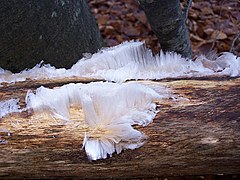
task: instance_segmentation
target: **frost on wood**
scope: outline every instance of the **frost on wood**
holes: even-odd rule
[[[160,95],[150,88],[136,83],[127,83],[123,84],[105,83],[99,82],[101,83],[79,84],[71,84],[65,85],[59,88],[51,89],[41,87],[36,90],[36,93],[28,92],[26,99],[27,107],[33,109],[37,113],[46,112],[56,118],[59,118],[65,121],[71,121],[71,118],[69,114],[69,108],[73,106],[81,108],[84,114],[85,125],[88,127],[88,131],[86,131],[83,145],[90,160],[105,158],[109,155],[111,156],[114,152],[119,153],[124,149],[134,149],[140,147],[143,143],[145,138],[144,134],[132,127],[132,125],[140,125],[145,126],[151,123],[157,112],[155,101],[165,97]]]
[[[229,52],[223,53],[219,56],[209,59],[202,55],[198,57],[195,61],[181,57],[179,54],[172,52],[166,53],[160,52],[158,55],[154,56],[150,50],[146,48],[144,43],[140,42],[126,42],[114,47],[103,49],[97,53],[81,59],[69,69],[62,68],[58,69],[48,64],[44,65],[42,62],[31,69],[22,71],[21,73],[13,74],[10,72],[0,68],[0,82],[8,82],[23,81],[27,78],[34,79],[59,78],[74,77],[87,77],[104,79],[109,81],[122,82],[131,79],[156,79],[180,77],[196,77],[214,75],[240,76],[240,58]]]
[[[93,160],[105,158],[115,152],[119,153],[124,149],[133,149],[141,146],[144,142],[144,134],[133,128],[132,125],[140,125],[145,126],[151,123],[156,113],[156,105],[154,102],[164,97],[166,97],[164,93],[161,95],[152,89],[145,86],[134,83],[112,84],[114,83],[92,83],[88,84],[69,84],[59,88],[51,89],[42,87],[33,92],[29,91],[26,98],[27,109],[33,109],[36,114],[45,113],[55,118],[63,120],[66,122],[72,121],[70,111],[71,107],[78,107],[84,112],[84,120],[83,125],[87,126],[83,144],[89,159]],[[80,60],[68,70],[63,68],[57,70],[55,67],[41,63],[30,69],[17,74],[13,74],[0,68],[0,82],[9,82],[24,81],[28,78],[33,79],[44,79],[74,77],[84,77],[99,78],[111,81],[119,82],[123,82],[129,79],[160,79],[170,77],[194,77],[213,75],[220,75],[239,76],[240,72],[240,58],[230,53],[224,53],[218,57],[210,59],[200,55],[195,61],[186,59],[175,53],[160,53],[159,55],[153,56],[151,51],[147,49],[142,42],[129,42],[110,48],[104,49],[95,54],[91,55]],[[8,110],[0,112],[15,112],[9,109],[18,110],[17,103],[9,103],[13,106],[8,106],[4,105]]]
[[[19,99],[8,99],[10,100],[0,101],[0,118],[1,118],[6,115],[14,112],[20,112],[20,106],[18,105],[19,101]]]

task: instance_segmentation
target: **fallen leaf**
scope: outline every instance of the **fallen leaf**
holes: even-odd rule
[[[217,30],[215,30],[211,35],[211,39],[213,39],[222,40],[227,38],[227,36],[224,32]]]
[[[126,35],[131,36],[139,36],[140,34],[141,33],[137,30],[138,29],[130,25],[128,27],[124,27],[123,30]]]
[[[214,31],[215,30],[211,28],[208,28],[204,29],[204,31],[207,35],[211,35]]]
[[[109,20],[109,16],[107,15],[101,15],[103,16],[98,16],[97,21],[98,21],[98,25],[102,25],[107,24],[107,23]]]
[[[105,27],[104,33],[107,35],[112,35],[115,31],[115,30],[111,25],[110,27],[109,25]]]

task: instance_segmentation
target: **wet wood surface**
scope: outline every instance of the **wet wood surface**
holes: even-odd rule
[[[158,102],[159,112],[153,122],[146,127],[136,127],[148,136],[146,143],[140,148],[133,150],[126,150],[118,155],[114,154],[112,158],[90,162],[87,157],[82,147],[84,129],[73,125],[60,124],[52,120],[42,119],[35,119],[34,113],[30,113],[25,112],[20,114],[15,113],[0,119],[0,177],[11,178],[55,178],[59,177],[80,178],[131,178],[182,175],[228,174],[240,174],[240,79],[219,78],[191,79],[168,80],[151,82],[142,81],[139,83],[150,84],[154,84],[155,90],[159,84],[169,89],[170,93],[170,97]],[[21,108],[25,106],[24,100],[26,93],[29,89],[35,90],[39,86],[43,85],[51,88],[72,82],[77,82],[90,83],[92,79],[74,79],[51,81],[32,81],[30,80],[13,84],[1,84],[0,89],[0,101],[12,98],[20,98],[20,102]]]

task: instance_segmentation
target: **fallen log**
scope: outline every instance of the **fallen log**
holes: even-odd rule
[[[148,136],[146,143],[140,148],[133,150],[126,150],[120,154],[104,160],[89,161],[83,149],[81,149],[84,129],[58,123],[51,120],[47,121],[42,119],[34,120],[34,113],[25,112],[21,113],[14,113],[4,117],[0,121],[0,145],[1,149],[0,164],[0,177],[11,178],[50,178],[54,177],[81,178],[131,178],[186,175],[227,174],[240,174],[240,102],[239,98],[240,92],[240,78],[229,79],[213,78],[209,78],[198,80],[190,78],[182,80],[144,81],[138,82],[145,84],[153,84],[157,92],[158,84],[170,88],[172,96],[158,103],[159,112],[152,123],[146,127],[136,127]],[[12,84],[3,84],[0,87],[0,100],[4,100],[12,98],[19,98],[21,107],[25,106],[24,100],[26,93],[29,89],[33,90],[42,85],[48,87],[56,87],[71,82],[88,82],[93,81],[88,79],[64,79],[60,80],[25,81]]]

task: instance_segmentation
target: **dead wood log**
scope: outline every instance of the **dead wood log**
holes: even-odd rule
[[[171,99],[166,99],[159,103],[160,112],[157,115],[153,123],[146,127],[136,127],[149,136],[147,142],[140,148],[133,150],[127,150],[119,154],[107,159],[90,162],[85,153],[81,148],[82,144],[82,132],[83,130],[64,125],[54,125],[48,122],[42,121],[31,123],[29,121],[33,115],[24,113],[20,114],[12,114],[0,120],[1,155],[0,158],[0,177],[11,178],[49,178],[53,177],[102,178],[126,178],[149,177],[180,175],[230,174],[240,174],[240,102],[239,98],[240,92],[240,79],[210,79],[202,80],[169,80],[154,82],[150,83],[160,84],[171,88],[172,94],[179,97],[188,98],[190,101],[174,101]],[[24,97],[28,89],[36,89],[40,84],[51,87],[58,86],[75,80],[44,81],[34,81],[20,82],[16,84],[3,84],[0,88],[0,100],[12,98],[20,98],[21,106],[24,106]],[[75,82],[90,82],[86,79],[79,79]],[[11,129],[10,133],[6,131],[4,133],[4,129]]]

